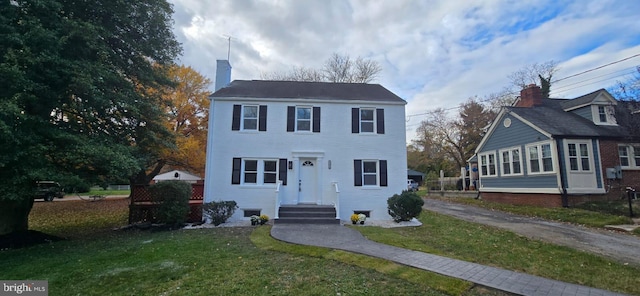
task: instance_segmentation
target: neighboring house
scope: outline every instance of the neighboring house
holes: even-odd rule
[[[201,177],[192,174],[184,171],[177,170],[173,170],[162,174],[159,174],[153,178],[154,183],[157,183],[162,181],[175,180],[179,180],[184,181],[190,183],[197,183],[203,180]]]
[[[539,86],[531,85],[522,91],[520,100],[512,107],[504,107],[497,116],[476,150],[480,180],[479,189],[484,200],[517,204],[529,204],[547,206],[567,206],[591,200],[604,199],[615,199],[624,196],[626,187],[640,187],[640,142],[629,137],[628,131],[617,123],[614,109],[618,103],[606,90],[602,89],[574,99],[543,99]]]
[[[406,172],[407,166],[405,140],[405,101],[380,85],[364,84],[278,81],[247,81],[237,80],[211,94],[205,189],[205,201],[235,200],[239,208],[230,220],[248,219],[253,214],[263,214],[277,218],[280,205],[324,205],[336,208],[336,217],[346,221],[353,212],[364,212],[372,219],[389,219],[386,200],[406,189]],[[217,73],[218,76],[228,77],[227,73]]]

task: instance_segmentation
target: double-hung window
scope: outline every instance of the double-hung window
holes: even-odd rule
[[[258,106],[252,105],[248,105],[250,106],[243,106],[242,111],[242,125],[241,129],[244,130],[257,130],[258,126]]]
[[[383,186],[387,186],[387,160],[360,160],[356,159],[358,160],[354,160],[354,186],[367,186],[372,187]]]
[[[385,134],[384,113],[384,109],[368,108],[352,108],[352,133],[371,134]]]
[[[299,131],[311,131],[311,117],[312,111],[311,107],[297,107],[296,110],[296,130]]]
[[[237,131],[266,131],[267,127],[267,105],[252,105],[248,104],[246,105],[233,105],[232,124],[232,130]]]
[[[479,155],[480,161],[480,173],[482,177],[490,177],[497,176],[496,163],[496,157],[495,153],[484,153],[486,154],[481,154]]]
[[[233,158],[232,177],[232,184],[257,185],[275,184],[278,180],[282,181],[282,185],[286,185],[287,171],[287,159],[266,159],[244,158]]]
[[[618,147],[619,158],[620,162],[620,166],[624,168],[629,168],[640,169],[640,144],[625,144]]]
[[[287,132],[307,132],[320,133],[320,123],[321,109],[320,107],[302,106],[287,106]]]
[[[572,171],[591,171],[590,158],[590,153],[588,143],[567,143],[567,154],[569,162],[569,169]]]
[[[617,123],[615,117],[615,111],[614,106],[610,105],[592,105],[592,110],[593,122],[598,125],[616,125]]]
[[[520,148],[509,148],[511,149],[501,150],[500,155],[501,160],[502,168],[501,174],[505,176],[516,175],[522,175],[521,158]]]
[[[529,174],[537,174],[554,172],[553,155],[550,142],[541,144],[527,146],[528,159],[529,169]]]

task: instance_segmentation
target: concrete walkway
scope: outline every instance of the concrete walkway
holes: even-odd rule
[[[357,231],[341,225],[314,225],[276,224],[272,227],[271,234],[276,239],[291,243],[323,247],[348,251],[385,259],[401,264],[461,279],[484,286],[520,295],[577,295],[581,296],[596,295],[623,295],[603,290],[552,280],[540,277],[482,265],[416,251],[409,250],[379,243],[368,240]]]
[[[432,199],[425,199],[424,209],[451,216],[463,220],[475,223],[483,224],[504,229],[534,239],[561,245],[607,257],[620,262],[640,266],[640,238],[631,235],[618,233],[611,231],[594,229],[566,223],[556,222],[498,211],[494,211],[478,207]]]

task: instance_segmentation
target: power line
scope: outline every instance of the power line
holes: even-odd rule
[[[616,61],[600,66],[591,69],[575,74],[564,77],[551,82],[552,83],[556,83],[556,82],[564,80],[591,72],[602,68],[616,64],[621,62],[624,61],[640,56],[640,53],[633,55]]]
[[[633,58],[640,57],[640,53],[639,53],[596,67],[574,74],[560,78],[551,82],[552,84],[574,77],[578,76],[601,69]],[[412,117],[428,115],[436,110],[432,110],[427,112],[407,115],[406,117],[406,121],[410,121]],[[633,73],[633,72],[620,75],[608,79],[600,80],[592,83],[586,84],[587,85],[604,81],[617,77]],[[498,98],[488,98],[477,101],[482,103],[491,101]],[[594,79],[595,78],[591,78],[586,80],[580,81],[564,86],[566,87]],[[457,106],[444,109],[444,111],[448,111],[458,109],[462,106]],[[515,95],[519,93],[514,91],[515,92],[504,93],[504,95]],[[583,85],[567,89],[566,91],[584,86],[585,85]],[[602,75],[600,77],[612,74],[613,73]],[[564,87],[560,87],[561,89]]]

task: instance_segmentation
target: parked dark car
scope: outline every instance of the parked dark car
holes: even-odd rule
[[[34,195],[34,199],[43,199],[46,201],[53,201],[54,198],[64,198],[64,192],[62,188],[59,183],[52,181],[36,181],[36,189]]]

